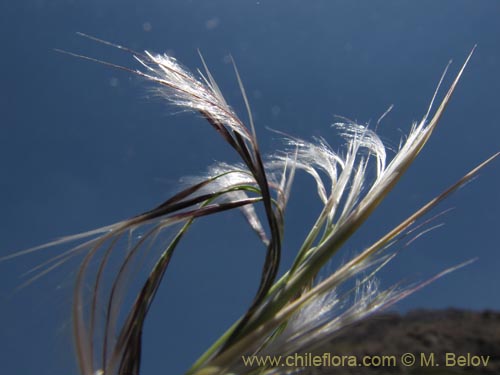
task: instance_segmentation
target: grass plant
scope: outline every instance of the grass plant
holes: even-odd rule
[[[400,249],[431,228],[433,219],[423,219],[433,208],[476,175],[478,171],[497,157],[498,153],[484,161],[368,247],[360,251],[328,275],[318,276],[325,265],[340,252],[345,242],[356,232],[392,189],[423,148],[440,120],[471,56],[471,52],[442,99],[437,99],[442,78],[422,119],[414,124],[392,159],[388,160],[386,148],[374,129],[345,119],[334,124],[339,136],[345,140],[345,148],[335,152],[323,138],[307,140],[284,136],[285,147],[267,156],[261,153],[250,106],[241,78],[234,63],[234,70],[247,110],[248,121],[244,122],[228,103],[202,57],[203,72],[192,73],[171,56],[164,54],[142,53],[93,37],[81,34],[90,39],[122,50],[135,58],[139,68],[130,68],[68,52],[61,52],[112,67],[140,77],[154,85],[157,94],[175,106],[199,114],[241,159],[237,164],[219,163],[210,167],[205,175],[190,179],[190,184],[161,204],[131,218],[87,232],[70,236],[2,258],[8,259],[50,247],[71,244],[70,248],[40,265],[32,281],[76,256],[81,256],[81,261],[74,285],[73,328],[78,365],[83,375],[134,375],[140,373],[143,327],[157,292],[179,243],[199,218],[230,210],[240,210],[266,249],[259,284],[247,310],[186,372],[191,375],[292,373],[301,369],[266,366],[244,366],[242,355],[281,356],[311,351],[329,340],[341,329],[386,308],[438,278],[469,263],[464,263],[445,270],[430,279],[415,285],[398,285],[382,290],[376,277],[379,270],[388,265]],[[296,173],[306,173],[314,180],[322,209],[299,249],[282,249],[286,209]],[[295,261],[283,275],[278,273],[282,251],[295,251]],[[137,272],[147,257],[155,259],[145,273]],[[165,232],[171,235],[165,243]]]

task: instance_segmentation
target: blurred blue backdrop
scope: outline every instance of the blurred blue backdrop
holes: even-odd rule
[[[234,56],[249,95],[263,150],[270,152],[280,142],[267,127],[305,138],[322,135],[336,147],[340,142],[330,127],[336,114],[372,124],[393,103],[395,107],[379,129],[388,144],[395,146],[412,121],[422,118],[441,74],[449,59],[455,59],[445,83],[446,88],[475,43],[479,46],[435,134],[402,181],[340,256],[358,251],[500,148],[500,127],[500,2],[493,0],[399,1],[236,1],[27,0],[0,2],[1,74],[0,175],[0,255],[116,221],[153,207],[174,192],[181,176],[201,173],[216,160],[236,161],[235,156],[202,119],[166,106],[160,99],[152,97],[147,84],[130,75],[54,52],[55,47],[137,68],[131,56],[75,35],[78,30],[140,50],[168,51],[193,70],[201,65],[196,49],[200,48],[228,101],[246,119],[243,104],[228,56]],[[177,254],[146,325],[142,374],[181,373],[244,311],[256,291],[264,251],[237,212],[199,221]],[[383,285],[424,279],[448,267],[476,256],[479,261],[438,281],[399,304],[396,309],[435,308],[499,309],[500,260],[498,230],[500,210],[498,161],[440,207],[457,209],[440,219],[446,226],[423,237],[400,255],[382,275]],[[47,257],[39,254],[0,264],[1,288],[0,362],[3,374],[53,374],[76,373],[71,343],[70,303],[76,262],[68,264],[26,288],[13,292],[23,281],[19,275]],[[288,264],[319,208],[312,181],[300,176],[292,193],[284,251],[284,265]]]

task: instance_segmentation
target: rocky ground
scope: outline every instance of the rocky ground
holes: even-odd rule
[[[411,312],[403,316],[396,314],[384,314],[375,316],[361,323],[346,329],[327,345],[323,346],[313,354],[322,355],[326,352],[332,355],[356,356],[358,360],[364,356],[394,356],[396,364],[388,366],[372,367],[355,366],[309,367],[305,374],[335,374],[358,375],[372,374],[376,375],[387,374],[449,375],[456,374],[500,374],[500,312],[485,311],[475,312],[449,309],[451,310],[433,311],[422,310]],[[411,361],[413,354],[416,364],[406,366],[402,363],[404,353],[412,353],[404,359]],[[432,353],[434,360],[432,364]]]

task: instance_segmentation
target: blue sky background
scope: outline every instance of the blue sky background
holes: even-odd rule
[[[500,4],[496,1],[276,1],[237,1],[26,0],[0,3],[0,33],[2,52],[0,63],[0,185],[1,229],[0,254],[6,254],[56,238],[111,223],[155,206],[174,192],[181,176],[198,174],[216,160],[236,161],[235,156],[204,121],[195,115],[175,113],[159,99],[152,97],[147,84],[130,75],[53,52],[59,48],[137,68],[130,56],[74,35],[78,30],[140,50],[170,51],[191,70],[201,66],[196,50],[200,48],[227,99],[245,119],[244,108],[228,55],[234,56],[248,92],[263,150],[268,152],[281,143],[267,127],[305,138],[322,135],[336,146],[340,142],[329,126],[337,114],[362,122],[375,121],[392,103],[396,106],[380,128],[384,140],[395,146],[412,121],[422,117],[448,59],[455,61],[445,82],[446,88],[475,42],[479,46],[436,132],[406,176],[346,248],[341,258],[367,245],[499,148],[500,130]],[[256,290],[264,251],[236,212],[198,223],[177,253],[146,326],[143,365],[143,374],[182,373],[232,321],[241,316]],[[442,220],[447,225],[414,243],[382,274],[384,286],[402,280],[422,280],[446,268],[474,257],[480,258],[473,265],[447,276],[399,304],[395,309],[436,308],[499,309],[500,259],[498,229],[500,210],[498,191],[500,166],[497,161],[440,208],[457,207]],[[71,341],[70,305],[75,263],[69,264],[19,292],[13,292],[23,280],[18,276],[46,257],[37,254],[0,265],[0,363],[4,374],[59,374],[75,372]],[[288,264],[319,207],[311,180],[299,176],[293,192],[284,249],[284,265]]]

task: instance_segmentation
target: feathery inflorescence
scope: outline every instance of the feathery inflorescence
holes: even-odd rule
[[[143,325],[156,293],[178,244],[197,218],[233,209],[241,210],[250,226],[259,236],[267,250],[257,291],[245,314],[193,365],[187,374],[251,374],[290,373],[296,370],[284,367],[244,366],[242,355],[280,356],[310,351],[330,339],[341,329],[389,306],[435,279],[463,265],[450,268],[426,282],[405,287],[396,285],[382,291],[375,275],[391,261],[399,250],[424,230],[416,221],[471,178],[498,154],[487,160],[379,239],[320,280],[318,275],[323,267],[370,215],[393,187],[421,150],[437,125],[472,53],[468,57],[434,114],[430,117],[437,90],[425,115],[420,122],[414,124],[392,159],[387,161],[386,147],[374,130],[350,121],[337,122],[333,126],[347,144],[341,152],[334,151],[322,137],[308,141],[287,136],[285,140],[286,148],[265,157],[261,155],[247,98],[239,74],[235,71],[248,112],[248,127],[228,104],[203,60],[205,73],[192,74],[171,56],[137,52],[84,34],[88,38],[130,52],[143,68],[136,70],[71,53],[65,53],[127,71],[153,83],[159,95],[177,107],[199,113],[240,157],[238,164],[219,163],[210,167],[204,176],[185,178],[180,192],[153,209],[126,220],[88,232],[67,237],[14,255],[19,255],[58,245],[76,242],[74,247],[41,265],[35,279],[77,255],[83,256],[74,289],[73,317],[76,352],[82,375],[138,374],[140,370]],[[291,267],[278,279],[285,212],[295,174],[301,170],[313,178],[323,208],[299,249]],[[154,257],[153,265],[138,283],[133,276],[146,256]],[[263,210],[256,210],[254,205],[263,205]]]

